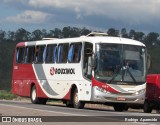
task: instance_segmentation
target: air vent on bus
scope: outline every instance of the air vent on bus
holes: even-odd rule
[[[108,36],[108,34],[106,33],[93,32],[92,32],[88,34],[87,37],[92,36]]]

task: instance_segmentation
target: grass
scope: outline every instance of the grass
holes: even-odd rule
[[[9,91],[4,90],[0,90],[0,99],[11,100],[17,97],[18,96],[14,95]]]

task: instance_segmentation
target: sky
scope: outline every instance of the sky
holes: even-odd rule
[[[106,31],[110,28],[114,28],[120,30],[125,27],[128,30],[133,29],[137,31],[148,32],[156,32],[160,33],[160,0],[0,0],[0,30],[9,31],[14,31],[20,28],[23,28],[29,31],[32,31],[38,29],[42,29],[51,30],[55,28],[62,28],[66,26],[77,27],[81,28],[85,27],[91,30]]]

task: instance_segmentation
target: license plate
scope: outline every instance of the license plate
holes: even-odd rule
[[[123,97],[118,97],[117,100],[120,101],[124,101],[127,100]]]

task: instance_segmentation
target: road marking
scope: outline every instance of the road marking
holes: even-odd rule
[[[78,114],[74,113],[75,114],[71,113],[67,113],[54,111],[51,111],[40,109],[29,108],[20,106],[16,106],[5,104],[0,104],[0,105],[4,106],[8,106],[18,108],[25,109],[29,109],[38,111],[42,111],[45,112],[43,111],[47,112],[60,114],[65,115],[79,116],[89,116],[87,115]]]

